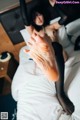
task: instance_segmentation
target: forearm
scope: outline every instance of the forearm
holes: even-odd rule
[[[46,31],[47,29],[54,30],[58,30],[62,25],[61,26],[58,22],[54,22],[56,23],[53,23],[49,25],[46,27],[45,26]]]
[[[45,71],[45,74],[48,80],[51,80],[56,82],[57,80],[58,82],[59,75],[57,69],[54,67],[49,67],[49,69]]]

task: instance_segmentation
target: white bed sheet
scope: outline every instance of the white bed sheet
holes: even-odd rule
[[[29,73],[33,74],[33,73],[32,69],[36,66],[30,64],[33,64],[32,61],[29,60],[29,56],[25,53],[23,49],[27,48],[26,47],[26,46],[22,48],[20,52],[20,59],[21,61],[17,71],[14,77],[14,79],[12,85],[12,92],[13,98],[17,101],[18,101],[17,107],[18,111],[17,116],[18,114],[18,119],[20,120],[24,119],[25,120],[29,117],[31,117],[27,120],[32,120],[33,118],[37,120],[45,120],[43,119],[50,120],[80,120],[80,79],[79,81],[80,75],[80,60],[79,55],[80,57],[80,53],[79,51],[73,54],[66,63],[65,76],[65,90],[72,102],[74,103],[75,107],[75,111],[71,117],[66,115],[61,112],[62,110],[58,113],[59,108],[60,110],[61,108],[56,98],[55,99],[55,94],[56,92],[54,87],[54,83],[50,82],[49,83],[50,86],[47,85],[49,84],[44,81],[45,82],[41,83],[39,80],[37,83],[35,82],[36,85],[38,85],[38,89],[40,90],[47,91],[47,89],[44,90],[42,87],[39,88],[39,86],[42,86],[41,84],[46,84],[46,87],[44,88],[48,87],[48,89],[51,89],[50,87],[52,86],[52,90],[50,91],[48,91],[48,96],[43,98],[42,95],[37,97],[39,101],[36,101],[39,102],[44,101],[43,104],[46,103],[44,107],[43,108],[41,107],[42,103],[36,105],[35,106],[32,99],[31,104],[32,102],[34,106],[31,106],[31,107],[30,111],[27,111],[27,107],[26,109],[27,105],[29,109],[30,106],[28,105],[31,103],[26,103],[25,105],[25,100],[27,100],[27,97],[31,97],[25,95],[28,94],[25,90],[26,90],[25,82],[25,80],[28,85],[26,77],[30,80],[31,79],[32,81],[34,77],[32,75],[26,74]],[[37,109],[38,113],[39,116],[36,116],[36,111],[34,110]],[[37,74],[37,76],[38,78],[40,74],[40,70]],[[45,98],[51,100],[49,101],[45,101]],[[25,110],[28,114],[28,116],[27,115],[24,117],[25,113],[26,115]],[[34,96],[34,92],[33,95],[33,99],[35,99]],[[31,116],[29,116],[31,113],[33,115]],[[48,117],[46,117],[46,114],[48,114]],[[39,100],[39,98],[42,98],[42,101],[41,99]],[[34,107],[37,106],[39,106],[36,108]],[[55,106],[56,107],[51,107],[51,106]],[[34,112],[30,113],[32,112],[31,111],[35,111]],[[44,112],[45,110],[45,114],[43,114]],[[55,111],[55,113],[53,112],[52,111],[54,111]],[[51,108],[53,110],[51,111]],[[39,117],[42,116],[42,118]],[[31,65],[32,67],[29,66]],[[56,119],[51,119],[54,118]],[[42,79],[41,77],[40,79]],[[49,95],[49,99],[48,97]],[[56,115],[56,111],[57,113]],[[36,86],[35,87],[36,89]]]
[[[12,93],[13,97],[17,102],[18,100],[17,107],[18,111],[17,114],[18,120],[23,120],[21,119],[27,120],[25,119],[32,120],[32,119],[39,120],[74,120],[80,120],[80,85],[80,79],[79,81],[80,75],[80,52],[75,52],[73,51],[74,47],[70,42],[68,39],[66,32],[63,30],[65,30],[64,27],[62,27],[59,32],[60,32],[60,34],[64,33],[62,37],[67,39],[64,40],[62,44],[65,48],[69,55],[70,56],[71,56],[65,64],[65,91],[66,93],[74,104],[75,106],[75,111],[72,116],[68,116],[68,115],[62,113],[62,109],[57,100],[55,96],[55,92],[56,94],[54,83],[50,82],[44,82],[46,81],[41,79],[44,77],[40,78],[43,82],[42,85],[40,85],[41,83],[39,80],[36,84],[38,85],[38,89],[41,90],[45,91],[44,88],[39,87],[42,86],[43,84],[47,84],[46,85],[45,87],[47,92],[48,92],[48,96],[47,96],[50,101],[45,101],[45,98],[39,96],[36,98],[42,98],[43,103],[43,107],[42,108],[42,104],[37,104],[39,101],[35,101],[36,105],[34,106],[34,104],[30,107],[31,104],[30,103],[26,103],[25,100],[27,100],[26,91],[24,91],[28,88],[24,88],[28,85],[25,86],[25,80],[27,85],[28,84],[26,80],[27,80],[26,77],[30,80],[32,81],[34,77],[31,75],[28,74],[33,74],[35,65],[34,67],[33,62],[29,60],[29,56],[24,52],[24,49],[28,46],[23,47],[20,52],[20,64],[16,73],[13,80],[12,87]],[[27,31],[25,29],[20,31],[23,37],[26,42],[26,44],[30,37]],[[47,87],[50,90],[51,90],[52,91],[48,91],[47,91]],[[36,74],[39,75],[40,75],[40,71]],[[38,81],[39,76],[37,76],[38,78],[37,77]],[[71,54],[71,53],[73,53],[72,57]],[[68,42],[66,45],[66,41]],[[36,112],[38,112],[38,116],[37,114]],[[34,107],[36,106],[38,106],[39,107]],[[33,101],[30,102],[33,103]],[[51,87],[52,89],[52,90],[50,88]],[[31,64],[31,68],[30,66]],[[49,86],[47,85],[51,85]],[[30,97],[29,95],[28,97]],[[27,108],[28,106],[28,110]],[[36,81],[36,78],[35,79]],[[35,87],[36,89],[36,86]],[[41,102],[41,99],[40,101]],[[44,104],[45,103],[47,104]],[[54,111],[56,112],[53,112]],[[26,114],[27,113],[29,114]]]

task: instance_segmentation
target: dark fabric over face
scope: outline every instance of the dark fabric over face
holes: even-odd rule
[[[37,31],[41,30],[43,26],[44,26],[48,25],[50,20],[49,19],[49,12],[46,11],[45,7],[47,7],[46,5],[44,8],[44,3],[43,5],[42,1],[36,0],[34,0],[26,4],[25,1],[26,0],[20,0],[21,11],[23,19],[25,25],[28,26],[33,25]],[[44,17],[44,24],[41,26],[36,25],[33,21],[34,18],[32,17],[35,15],[32,15],[36,12],[37,12],[41,13]]]

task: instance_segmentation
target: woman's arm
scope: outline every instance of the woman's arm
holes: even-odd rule
[[[56,22],[52,24],[49,26],[53,29],[58,30],[62,25],[59,24],[59,22]]]
[[[63,25],[61,25],[57,22],[50,24],[44,28],[48,29],[55,30],[53,29],[58,30],[61,26]]]

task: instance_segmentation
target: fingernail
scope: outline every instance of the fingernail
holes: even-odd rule
[[[27,53],[31,50],[26,49],[22,50],[26,53]]]

